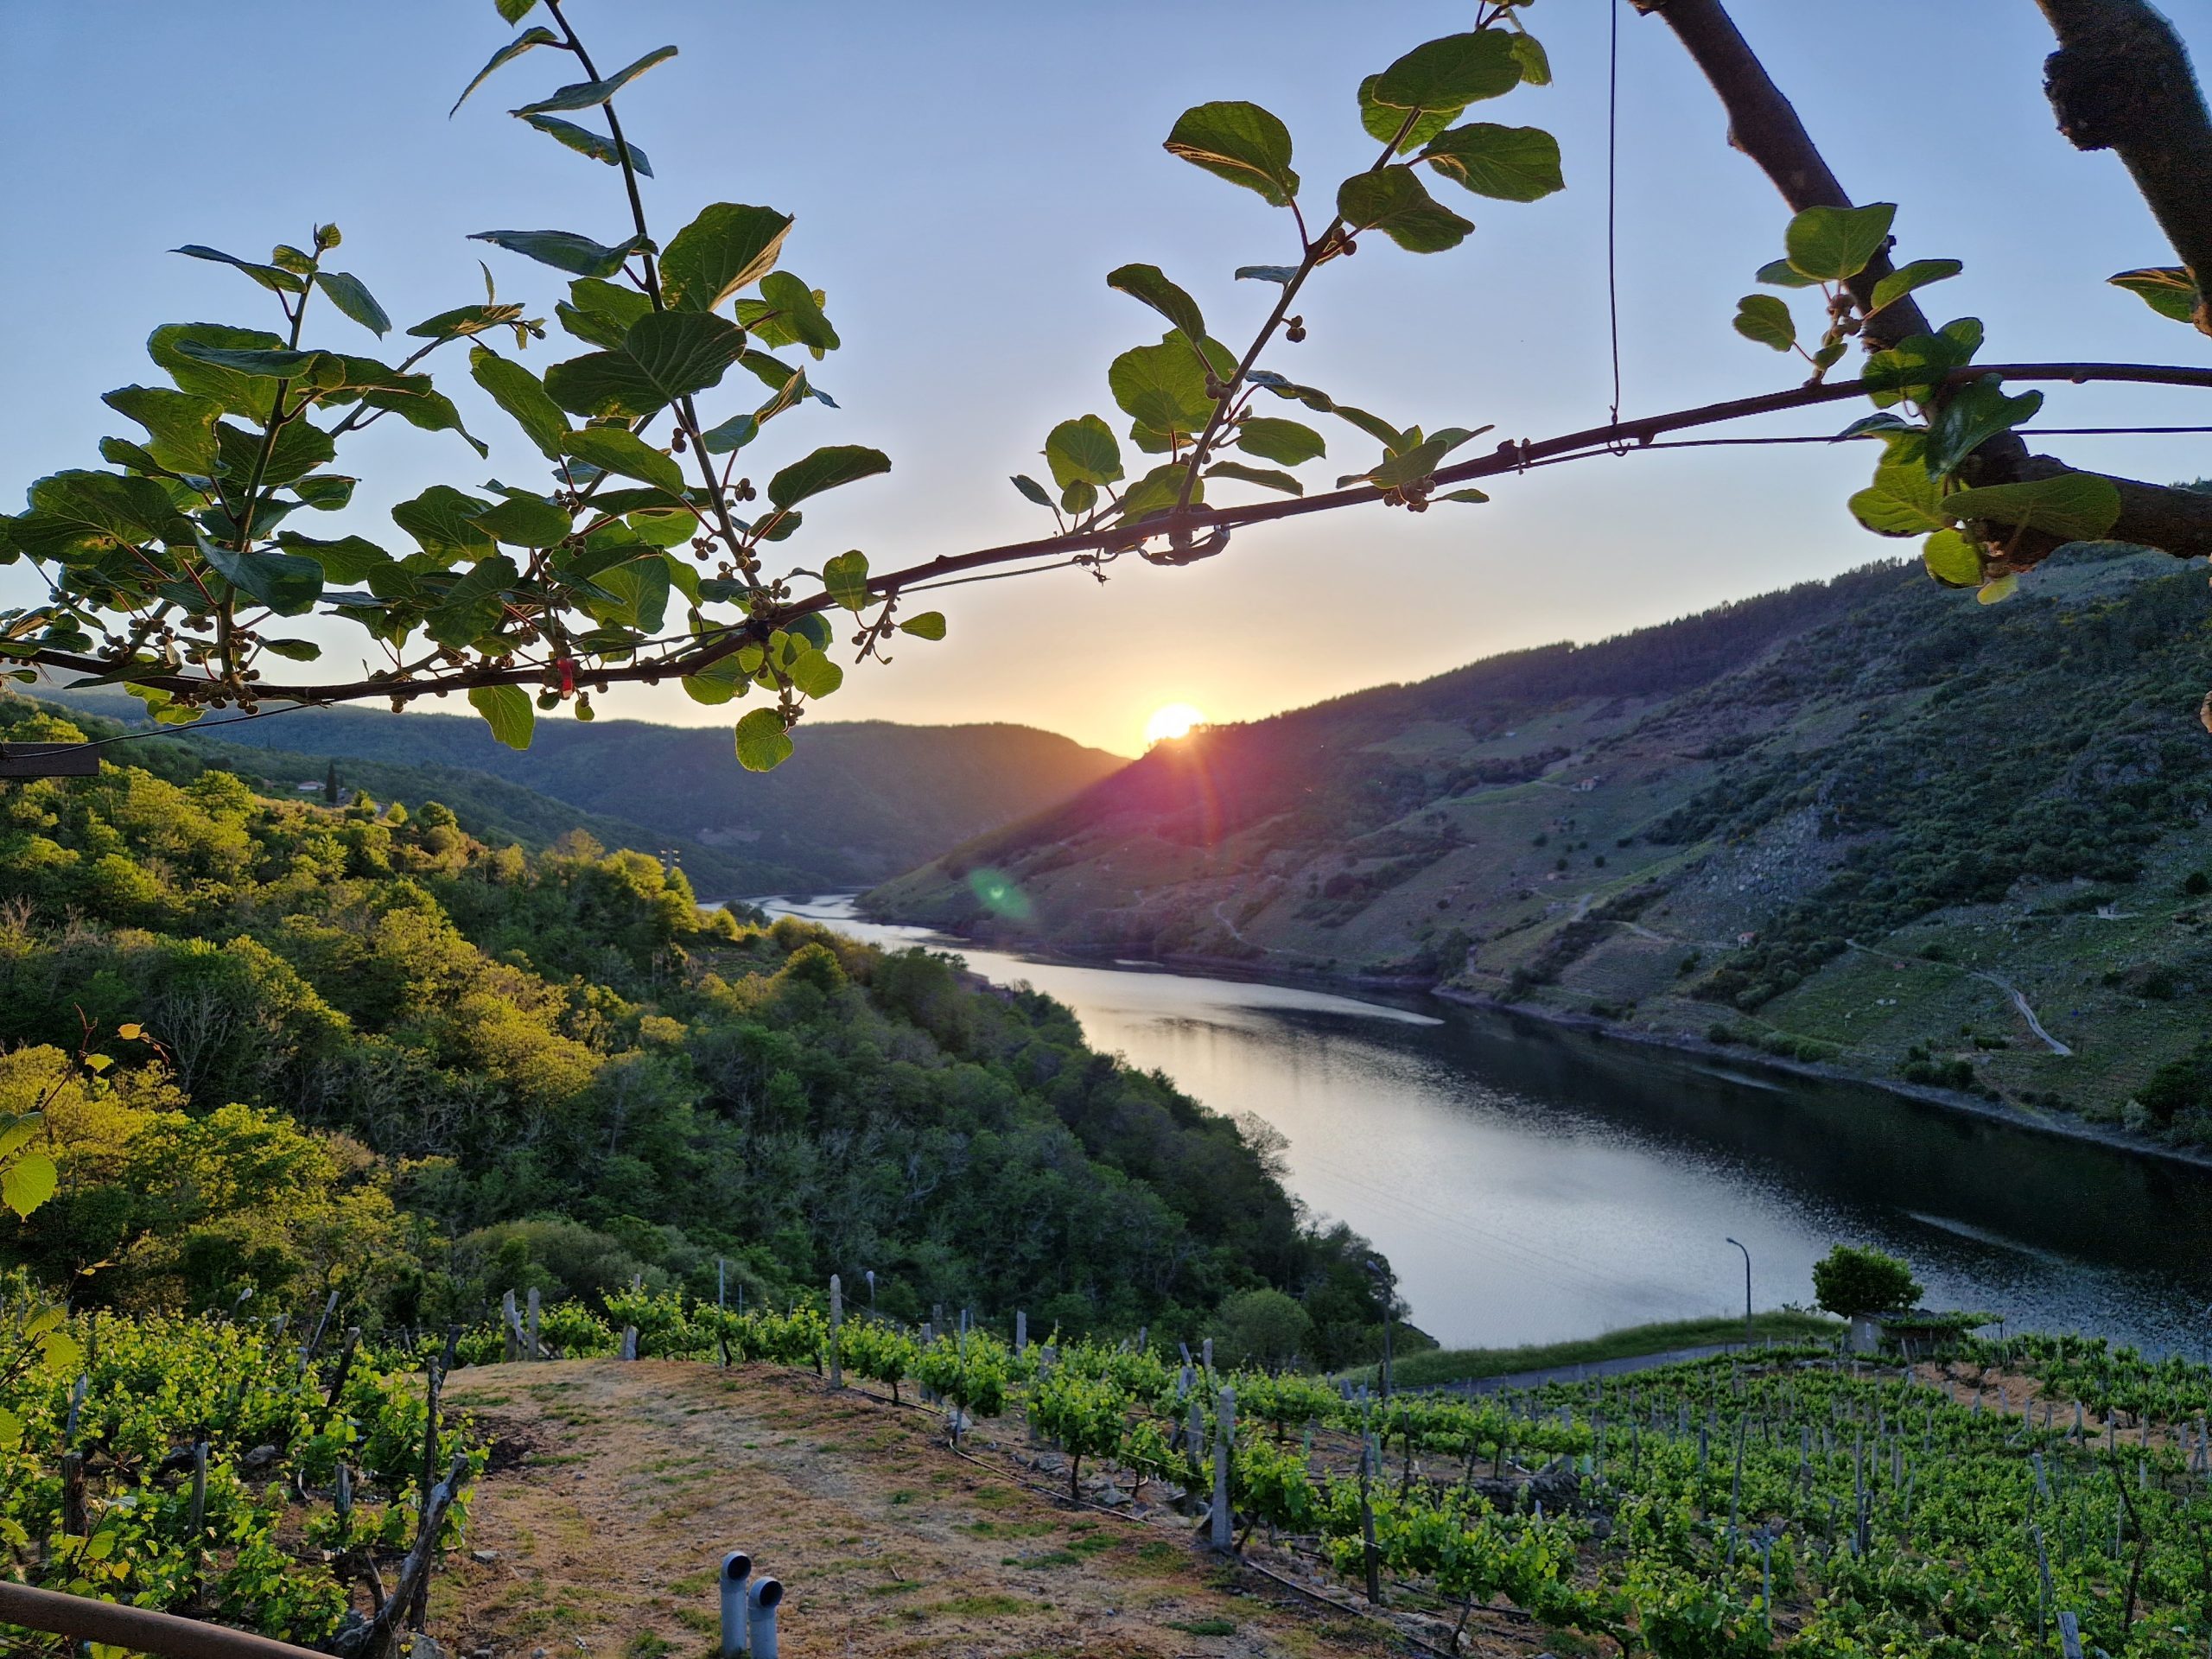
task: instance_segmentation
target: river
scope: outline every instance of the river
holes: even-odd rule
[[[1839,1240],[1873,1244],[1907,1258],[1927,1285],[1926,1306],[1985,1309],[2024,1328],[2101,1332],[2153,1350],[2202,1353],[2212,1287],[2212,1172],[2084,1141],[2058,1139],[1861,1088],[1783,1083],[1629,1045],[1609,1044],[1418,998],[1376,999],[1173,972],[1140,963],[1090,965],[1008,955],[916,929],[861,922],[847,897],[760,901],[879,943],[955,950],[994,982],[1026,982],[1074,1009],[1092,1046],[1160,1071],[1216,1110],[1257,1113],[1287,1136],[1290,1187],[1315,1215],[1346,1221],[1389,1255],[1415,1323],[1449,1346],[1510,1344],[1580,1337],[1625,1324],[1741,1311],[1745,1261],[1728,1237],[1749,1248],[1757,1306],[1811,1303],[1810,1265]]]

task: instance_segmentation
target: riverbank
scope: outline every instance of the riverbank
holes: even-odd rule
[[[1707,1060],[1732,1068],[1813,1081],[1872,1089],[1900,1098],[1969,1116],[2025,1132],[2091,1143],[2145,1157],[2160,1159],[2202,1169],[2212,1169],[2212,1149],[2174,1146],[2113,1125],[2094,1122],[2076,1116],[1870,1073],[1833,1063],[1793,1059],[1741,1044],[1721,1045],[1690,1033],[1663,1032],[1591,1015],[1508,1001],[1438,983],[1428,988],[1427,994],[1455,1005],[1606,1041],[1628,1043]]]
[[[1126,946],[1053,944],[1025,938],[949,934],[982,947],[1084,965],[1140,961],[1148,966],[1255,982],[1423,997],[1601,1042],[1630,1044],[1742,1072],[1861,1088],[2036,1135],[2074,1141],[2205,1170],[2212,1170],[2212,1148],[2181,1146],[2065,1111],[1923,1084],[1833,1062],[1801,1060],[1769,1052],[1745,1043],[1721,1044],[1688,1032],[1662,1030],[1589,1014],[1503,998],[1423,977],[1331,972],[1198,952],[1170,952],[1131,958]]]

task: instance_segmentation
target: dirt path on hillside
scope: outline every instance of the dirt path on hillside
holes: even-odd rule
[[[1406,1654],[1383,1625],[1313,1605],[1197,1548],[1192,1522],[1163,1509],[1142,1521],[1076,1508],[1014,1483],[1045,1479],[1020,1464],[1021,1429],[987,1424],[976,1446],[992,1469],[962,1460],[944,1446],[935,1414],[901,1408],[790,1370],[680,1363],[589,1361],[475,1368],[454,1374],[446,1395],[501,1446],[469,1517],[467,1546],[437,1584],[429,1629],[460,1656],[696,1659],[715,1651],[718,1563],[726,1549],[743,1547],[786,1587],[779,1637],[792,1656],[1099,1656],[1105,1659]],[[1462,1652],[1498,1659],[1541,1651],[1534,1626],[1478,1618]],[[1299,1570],[1294,1557],[1253,1552],[1279,1573]]]

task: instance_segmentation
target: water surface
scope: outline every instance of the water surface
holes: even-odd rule
[[[1629,1323],[1742,1311],[1745,1262],[1729,1236],[1750,1248],[1756,1306],[1811,1302],[1810,1264],[1839,1240],[1875,1244],[1907,1257],[1928,1287],[1929,1306],[1985,1309],[2024,1327],[2101,1332],[2154,1349],[2201,1352],[2212,1287],[2212,1172],[2019,1129],[1861,1089],[1789,1084],[1418,1000],[1391,1001],[1166,971],[1142,964],[1089,965],[1007,955],[912,928],[864,923],[842,898],[762,902],[887,945],[954,950],[994,982],[1029,982],[1074,1009],[1093,1046],[1161,1071],[1216,1110],[1256,1113],[1287,1135],[1291,1188],[1315,1215],[1345,1220],[1389,1255],[1417,1323],[1449,1345],[1514,1344],[1576,1337]]]

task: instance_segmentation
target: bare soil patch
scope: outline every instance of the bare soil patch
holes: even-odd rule
[[[1401,1611],[1388,1623],[1317,1605],[1204,1550],[1192,1522],[1162,1501],[1136,1515],[1100,1513],[1038,1490],[1052,1478],[1029,1466],[1020,1425],[987,1424],[969,1441],[971,1462],[944,1446],[939,1418],[784,1370],[659,1362],[584,1361],[475,1368],[454,1375],[446,1397],[474,1415],[482,1433],[516,1449],[478,1488],[466,1548],[439,1580],[429,1627],[456,1654],[557,1659],[591,1653],[645,1659],[715,1652],[718,1562],[738,1547],[786,1586],[779,1638],[793,1656],[1096,1656],[1106,1659],[1406,1654],[1395,1628],[1440,1642],[1448,1628]],[[1496,1659],[1574,1649],[1517,1619],[1478,1613],[1461,1652]],[[1291,1555],[1251,1548],[1254,1560],[1349,1604],[1351,1593]]]

